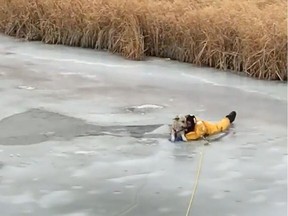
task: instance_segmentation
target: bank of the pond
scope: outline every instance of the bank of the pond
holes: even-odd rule
[[[231,0],[181,0],[176,1],[160,0],[133,0],[129,1],[117,0],[95,0],[91,1],[77,0],[33,0],[29,1],[23,0],[0,0],[0,30],[6,34],[32,40],[40,40],[46,43],[59,44],[97,49],[104,49],[121,54],[129,59],[142,60],[146,56],[153,56],[169,58],[198,65],[207,66],[225,70],[241,71],[249,76],[269,80],[287,80],[287,4],[285,0],[276,0],[272,1],[258,0],[254,1],[248,0],[235,1]]]

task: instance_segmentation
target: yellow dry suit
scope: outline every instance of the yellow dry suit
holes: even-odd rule
[[[196,118],[196,122],[195,126],[194,131],[186,133],[185,135],[187,140],[189,141],[193,140],[197,140],[203,136],[215,135],[214,134],[220,133],[228,129],[231,124],[231,123],[228,117],[226,117],[215,123],[207,121],[204,121]]]

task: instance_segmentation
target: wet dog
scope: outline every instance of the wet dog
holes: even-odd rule
[[[171,141],[174,142],[178,139],[176,138],[182,138],[182,141],[187,141],[186,137],[185,136],[185,130],[187,126],[186,118],[185,116],[177,115],[173,120],[170,133],[171,133]]]

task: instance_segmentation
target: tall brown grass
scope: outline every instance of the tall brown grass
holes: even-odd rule
[[[287,80],[287,5],[286,0],[0,0],[0,31],[6,34],[31,40],[40,40],[46,43],[60,44],[98,49],[107,49],[111,52],[121,54],[130,59],[141,60],[146,56],[153,56],[169,58],[198,65],[213,67],[225,70],[241,71],[252,77],[271,80]]]

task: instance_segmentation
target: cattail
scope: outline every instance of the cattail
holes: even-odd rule
[[[135,60],[142,60],[147,56],[154,56],[168,58],[201,66],[207,66],[219,69],[242,72],[252,77],[269,80],[287,80],[287,5],[286,0],[157,0],[53,0],[0,0],[0,31],[6,34],[30,40],[40,40],[46,43],[59,44],[96,49],[103,49],[113,53],[119,53],[127,58]]]

